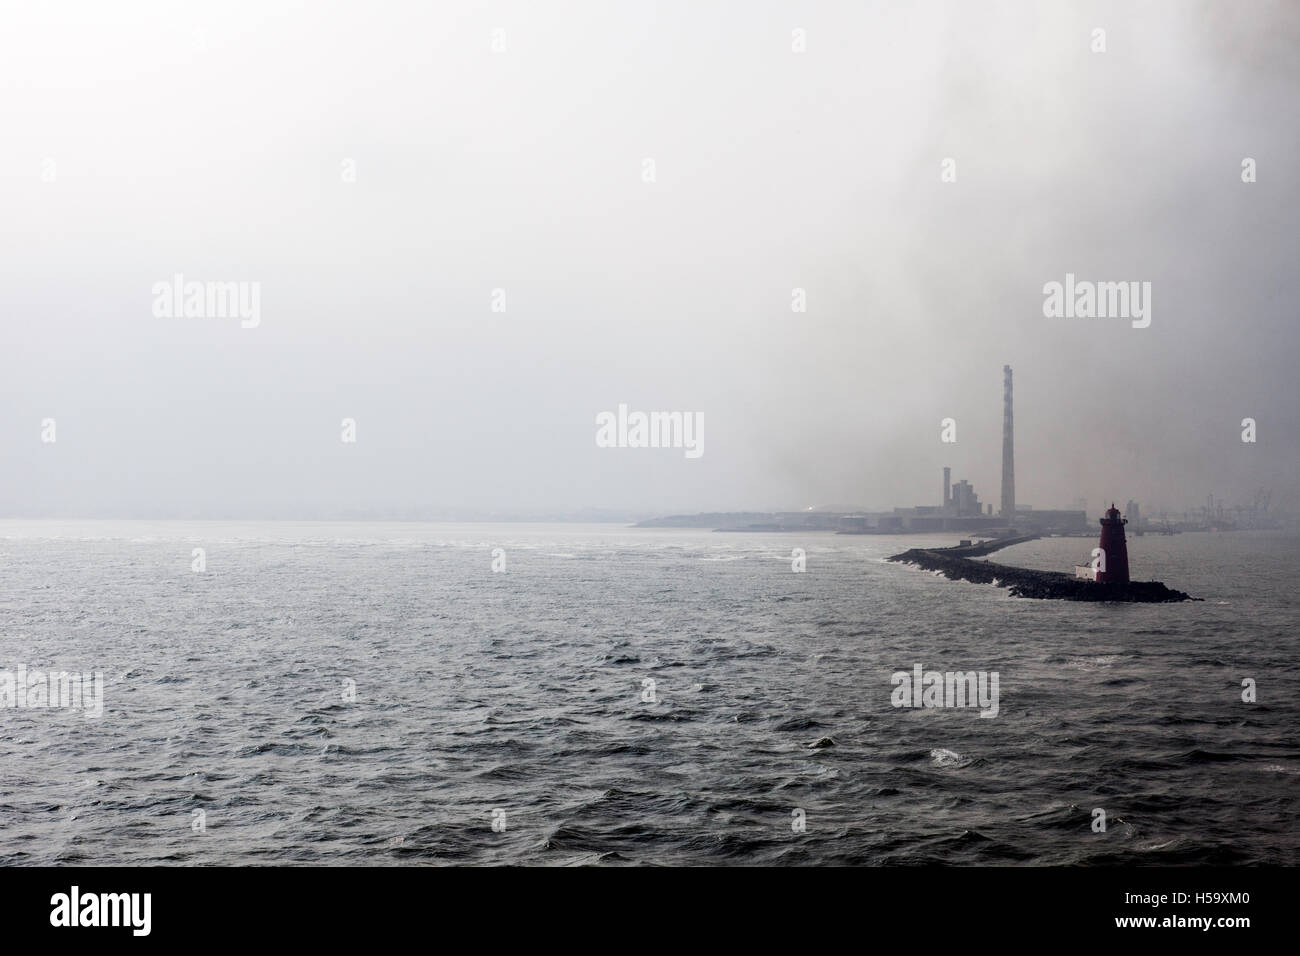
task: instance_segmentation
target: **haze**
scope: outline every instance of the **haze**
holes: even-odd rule
[[[1275,508],[1300,499],[1297,393],[1297,11],[1283,3],[738,3],[256,3],[6,3],[0,15],[0,448],[0,516],[373,517],[611,509],[646,515],[703,510],[938,504],[944,464],[997,507],[1003,364],[1015,368],[1017,500],[1043,508],[1139,499],[1147,513],[1271,491]],[[1043,286],[1070,273],[1087,280],[1151,282],[1151,325],[1139,330],[1124,319],[1045,318]],[[596,447],[596,415],[619,407],[702,413],[705,452]],[[192,280],[260,282],[261,320],[155,317],[151,287],[179,273]],[[944,417],[957,420],[957,443],[939,441]],[[356,419],[356,443],[340,441],[341,419]],[[1258,441],[1241,442],[1244,417],[1257,420]],[[793,289],[806,289],[807,312],[791,311]],[[792,30],[806,30],[806,53],[792,52]],[[57,421],[57,442],[41,441],[44,419]],[[1242,183],[1244,158],[1256,161],[1257,182]],[[941,182],[943,159],[955,159],[956,182]],[[1094,27],[1105,29],[1106,52],[1092,53]]]

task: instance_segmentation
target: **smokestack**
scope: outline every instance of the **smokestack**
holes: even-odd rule
[[[1004,401],[1003,448],[1001,498],[1001,517],[1011,523],[1015,521],[1014,445],[1013,428],[1012,368],[1008,365],[1004,365]]]
[[[948,509],[950,504],[951,498],[950,488],[951,484],[950,479],[951,471],[951,467],[944,467],[944,482],[943,505],[945,513]]]

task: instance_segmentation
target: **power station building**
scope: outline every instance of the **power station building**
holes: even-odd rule
[[[943,470],[944,476],[944,487],[942,513],[947,516],[966,517],[984,517],[984,511],[978,497],[969,481],[963,479],[954,486],[951,481],[951,468],[946,466]]]
[[[1017,505],[1015,490],[1013,390],[1012,368],[1004,364],[1003,396],[1004,400],[1001,499],[1001,510],[1000,515],[1008,526],[1012,526],[1021,531],[1040,532],[1071,532],[1088,528],[1086,511],[1065,509],[1035,510],[1029,505]]]
[[[1013,397],[1012,392],[1012,368],[1008,365],[1004,365],[1004,405],[1001,496],[1001,516],[1009,523],[1015,523],[1017,515],[1015,496],[1014,463]]]
[[[894,514],[903,520],[896,526],[900,530],[987,530],[1013,528],[1023,532],[1076,532],[1086,530],[1088,526],[1086,511],[1062,509],[1036,510],[1027,505],[1017,505],[1015,488],[1013,378],[1011,366],[1005,365],[1003,369],[1003,412],[1001,502],[1001,511],[994,518],[992,505],[982,505],[970,481],[962,480],[953,485],[950,466],[943,469],[943,500],[938,510],[928,505],[912,509],[896,509]]]
[[[1012,528],[1023,533],[1083,532],[1088,529],[1087,511],[1070,509],[1036,510],[1027,505],[1017,505],[1015,486],[1013,390],[1011,366],[1004,365],[1003,408],[1001,510],[995,517],[992,504],[982,504],[972,484],[964,479],[953,484],[951,467],[943,467],[943,496],[940,506],[924,505],[911,508],[895,508],[892,514],[855,515],[846,520],[848,527],[857,532],[976,531],[1004,531]]]

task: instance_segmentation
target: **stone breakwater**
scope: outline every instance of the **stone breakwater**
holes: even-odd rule
[[[1155,581],[1133,582],[1124,585],[1092,582],[1059,572],[1042,571],[1013,567],[975,559],[1004,547],[1034,539],[1027,537],[1002,539],[975,545],[936,549],[913,549],[891,556],[888,560],[909,564],[940,573],[950,579],[993,584],[1008,588],[1012,596],[1042,599],[1160,603],[1200,600]]]

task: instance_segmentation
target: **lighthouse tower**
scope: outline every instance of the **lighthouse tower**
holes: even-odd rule
[[[1100,521],[1101,529],[1099,547],[1103,554],[1104,570],[1098,569],[1095,580],[1100,583],[1129,584],[1129,567],[1124,526],[1127,523],[1113,503]]]

